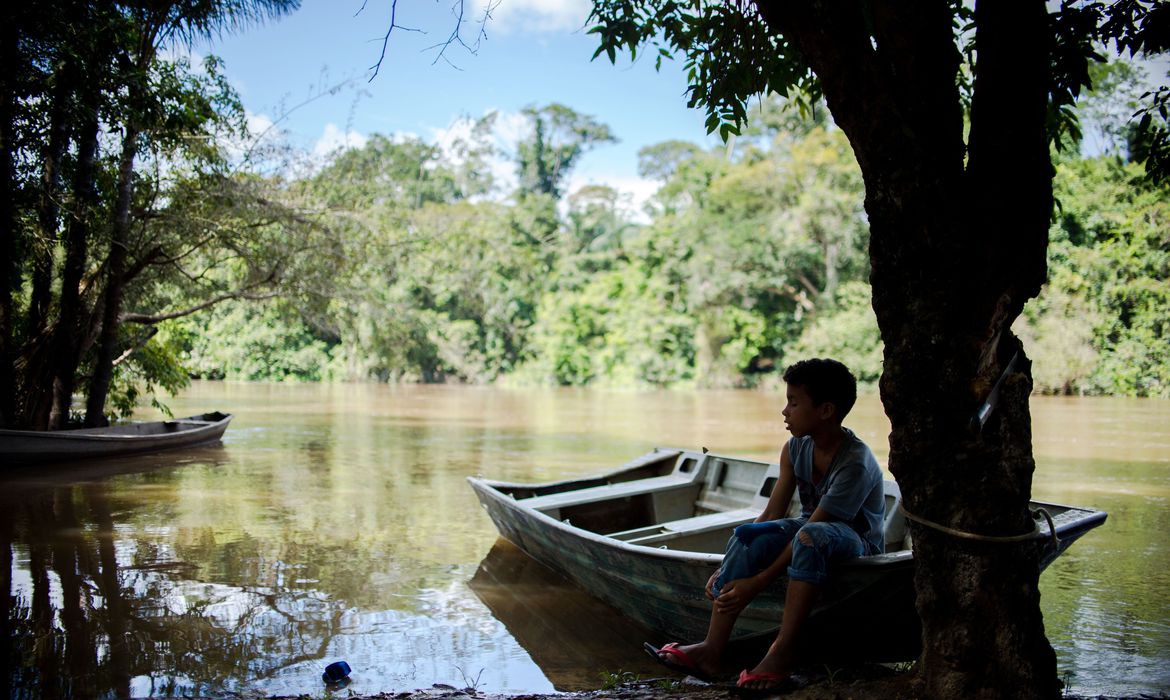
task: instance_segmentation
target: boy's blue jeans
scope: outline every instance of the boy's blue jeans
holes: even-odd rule
[[[717,595],[726,583],[758,574],[774,562],[791,540],[793,544],[793,557],[787,572],[790,579],[822,585],[827,580],[829,563],[859,556],[864,553],[865,547],[859,535],[844,522],[825,522],[809,523],[803,518],[786,518],[778,520],[747,524],[737,527],[728,542],[720,573],[713,586]],[[811,537],[812,545],[805,545],[796,535],[803,530]]]

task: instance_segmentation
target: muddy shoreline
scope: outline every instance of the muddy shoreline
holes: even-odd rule
[[[335,688],[325,697],[343,697],[349,700],[723,700],[741,697],[735,693],[732,681],[707,684],[692,678],[664,677],[628,680],[600,690],[554,693],[486,693],[474,688],[459,688],[439,683],[425,689],[350,696],[344,688]],[[781,697],[793,700],[909,700],[923,697],[912,673],[896,673],[882,667],[843,670],[832,675],[800,676],[801,687],[780,694],[749,696],[758,698]],[[1067,690],[1061,700],[1170,700],[1166,693],[1126,696],[1077,694],[1075,687]],[[269,697],[265,700],[307,700],[321,697],[320,692],[306,695]]]
[[[638,683],[621,685],[610,689],[561,693],[529,694],[492,694],[438,684],[431,688],[410,691],[348,696],[344,692],[334,693],[331,697],[344,697],[348,700],[725,700],[739,697],[729,686],[714,685],[704,686],[682,684],[666,687]],[[912,684],[904,680],[892,679],[883,681],[862,681],[813,684],[805,688],[771,696],[755,696],[760,698],[775,697],[797,700],[909,700],[923,697]],[[1155,695],[1124,696],[1067,694],[1062,696],[1062,700],[1167,700],[1170,696],[1163,693]],[[274,696],[266,700],[310,700],[321,695]]]

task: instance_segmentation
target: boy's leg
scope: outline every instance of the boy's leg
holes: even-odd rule
[[[729,582],[752,576],[767,568],[778,558],[806,521],[801,518],[786,518],[781,520],[745,524],[736,528],[727,545],[719,576],[715,583],[714,589],[717,595],[721,588]]]
[[[769,688],[777,684],[777,677],[786,676],[790,671],[800,631],[808,617],[827,578],[828,566],[831,562],[853,558],[864,553],[864,546],[856,532],[843,523],[836,522],[822,523],[807,524],[793,541],[793,561],[789,571],[789,581],[780,631],[765,656],[749,673],[756,674],[771,674],[766,678],[745,683],[746,688]]]
[[[720,573],[714,586],[716,594],[725,583],[751,576],[767,567],[783,552],[788,543],[805,522],[799,519],[786,519],[739,527],[729,540]],[[698,643],[679,647],[704,673],[713,674],[718,671],[720,658],[729,640],[739,613],[721,613],[713,606],[706,637]]]
[[[749,673],[754,674],[766,675],[766,677],[744,683],[744,687],[755,688],[771,688],[789,674],[799,633],[820,593],[821,585],[803,581],[791,580],[787,589],[781,627],[776,638],[770,646],[764,657]]]

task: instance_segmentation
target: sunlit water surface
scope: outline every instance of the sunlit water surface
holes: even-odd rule
[[[0,488],[0,571],[10,571],[3,633],[9,641],[7,684],[10,697],[326,694],[320,674],[327,663],[344,658],[354,670],[347,691],[372,693],[423,688],[437,682],[489,692],[541,692],[600,688],[605,673],[662,674],[639,649],[648,633],[502,543],[463,479],[475,473],[513,481],[552,480],[612,467],[661,444],[773,459],[783,438],[777,395],[760,392],[645,392],[354,385],[331,386],[199,383],[170,403],[177,416],[222,409],[236,416],[221,446],[91,464],[23,471]],[[1108,510],[1109,522],[1077,542],[1041,578],[1046,625],[1064,678],[1078,694],[1138,694],[1170,691],[1170,401],[1035,398],[1036,498]],[[847,421],[885,460],[888,425],[876,397],[867,396]]]

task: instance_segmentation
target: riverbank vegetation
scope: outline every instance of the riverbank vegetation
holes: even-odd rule
[[[671,141],[642,148],[639,171],[659,187],[643,208],[607,185],[572,186],[570,176],[584,154],[619,139],[605,124],[562,104],[535,105],[525,112],[527,130],[515,145],[501,151],[493,115],[467,123],[463,138],[440,145],[401,135],[373,135],[365,144],[314,162],[282,142],[279,129],[250,133],[240,105],[214,58],[201,67],[168,51],[190,37],[279,15],[295,4],[258,1],[229,15],[174,3],[171,14],[96,9],[82,2],[68,11],[14,10],[4,98],[5,227],[0,332],[0,425],[51,429],[128,414],[143,395],[181,388],[190,377],[258,380],[440,382],[679,387],[751,387],[775,380],[776,369],[803,355],[833,355],[850,364],[863,382],[875,383],[882,371],[882,348],[869,287],[869,231],[860,172],[848,142],[820,104],[798,117],[773,97],[760,102],[732,148]],[[1140,92],[1137,66],[1119,62],[1095,67],[1098,90],[1078,104],[1092,148],[1069,143],[1058,154],[1047,288],[1016,325],[1035,361],[1035,387],[1042,392],[1170,397],[1170,241],[1170,190],[1145,178],[1128,125]],[[70,411],[74,394],[88,396],[84,415]],[[510,162],[513,176],[492,175],[501,159]]]
[[[611,137],[603,125],[558,104],[529,111],[529,132],[513,155],[518,184],[508,191],[488,175],[490,117],[470,132],[483,138],[446,150],[411,139],[375,136],[364,147],[337,154],[313,175],[279,183],[284,197],[295,196],[325,234],[320,254],[300,257],[295,275],[285,271],[280,295],[262,303],[236,299],[165,325],[156,342],[195,377],[255,380],[514,382],[604,386],[752,387],[775,377],[773,370],[810,353],[840,357],[866,382],[876,382],[882,367],[881,339],[870,304],[868,234],[860,174],[846,138],[823,118],[791,119],[775,99],[761,103],[732,150],[671,141],[642,148],[639,169],[660,186],[641,213],[609,186],[590,185],[565,194],[568,175],[579,154]],[[1145,179],[1143,167],[1125,157],[1124,114],[1109,114],[1098,104],[1119,99],[1115,92],[1086,99],[1086,129],[1105,144],[1091,157],[1070,146],[1057,154],[1048,287],[1017,324],[1035,363],[1036,389],[1045,393],[1170,397],[1170,190]],[[1132,76],[1133,66],[1117,64],[1101,69],[1101,83],[1118,72]]]

